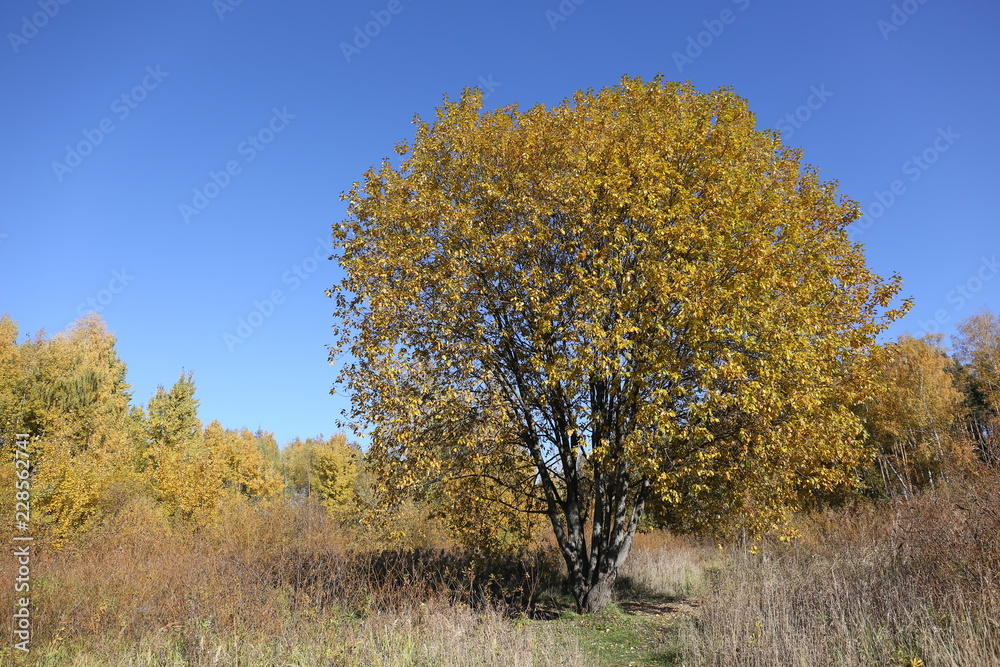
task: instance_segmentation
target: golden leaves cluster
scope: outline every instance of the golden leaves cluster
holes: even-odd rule
[[[287,486],[291,492],[317,496],[321,503],[333,512],[340,513],[354,508],[359,481],[362,455],[360,451],[349,443],[345,433],[338,433],[325,440],[321,438],[297,439],[288,445],[282,452],[282,464]]]

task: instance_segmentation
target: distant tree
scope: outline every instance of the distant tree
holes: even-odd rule
[[[959,364],[956,373],[969,413],[968,430],[983,461],[992,465],[1000,463],[1000,316],[986,309],[958,323],[958,335],[953,338]]]
[[[4,445],[10,447],[11,431],[28,433],[32,439],[32,506],[40,524],[56,544],[95,525],[127,495],[139,492],[135,470],[135,432],[129,416],[130,388],[126,381],[126,366],[117,355],[115,338],[95,314],[80,319],[66,331],[48,339],[41,335],[17,344],[15,327],[8,317],[0,322],[0,353],[10,365],[5,364],[0,399],[10,407],[4,412]]]
[[[358,449],[349,443],[345,433],[337,433],[326,440],[321,436],[304,440],[296,439],[286,447],[282,453],[286,487],[294,493],[314,496],[331,511],[343,511],[353,504],[359,476],[361,454]]]
[[[209,424],[204,431],[204,459],[215,462],[213,469],[219,475],[216,480],[202,479],[205,484],[216,484],[219,488],[219,496],[224,489],[249,499],[273,497],[280,494],[282,487],[280,474],[260,446],[261,440],[247,429],[235,430],[226,429],[216,420]]]
[[[332,511],[343,511],[353,506],[356,485],[358,480],[359,452],[348,444],[346,434],[338,434],[316,447],[312,471],[314,489],[325,506]]]
[[[5,313],[0,319],[0,442],[7,446],[14,436],[23,429],[22,420],[23,381],[22,354],[17,342],[18,325]]]
[[[261,454],[272,466],[274,470],[280,470],[281,466],[281,455],[279,447],[273,433],[258,427],[258,430],[253,434],[256,442],[256,445]]]
[[[198,438],[201,434],[202,425],[198,417],[199,402],[194,396],[196,389],[192,373],[182,374],[168,392],[161,385],[148,403],[147,412],[147,427],[150,440],[165,448],[181,448]]]
[[[862,424],[847,407],[871,394],[876,338],[902,311],[887,309],[899,287],[898,278],[885,282],[866,268],[862,247],[849,242],[846,227],[860,215],[857,203],[844,199],[772,131],[759,131],[746,102],[725,88],[701,95],[692,86],[624,77],[617,87],[577,93],[559,106],[483,111],[481,91],[466,91],[458,102],[445,101],[431,124],[417,119],[416,139],[396,147],[404,159],[398,168],[387,159],[349,191],[349,218],[333,229],[345,278],[329,292],[336,299],[337,339],[330,358],[350,353],[340,376],[352,395],[351,419],[372,434],[368,457],[392,473],[390,489],[406,490],[428,478],[454,473],[507,487],[545,510],[568,569],[570,587],[582,612],[604,608],[643,512],[653,502],[673,525],[717,524],[735,513],[754,526],[767,526],[811,493],[854,484],[853,472],[871,453],[861,443]]]
[[[182,373],[169,391],[160,386],[148,403],[146,425],[149,443],[145,451],[144,477],[154,499],[172,516],[178,519],[199,522],[207,520],[215,511],[221,498],[225,463],[219,455],[206,446],[201,422],[198,416],[199,401],[195,397],[196,387],[191,373]]]
[[[884,492],[908,495],[944,476],[950,471],[968,468],[974,458],[967,439],[963,437],[963,396],[956,386],[952,372],[953,362],[941,346],[942,335],[936,334],[918,339],[908,335],[901,336],[897,342],[888,345],[881,370],[885,381],[883,389],[869,404],[865,412],[868,429],[878,450],[876,462],[879,477],[877,485]]]
[[[313,468],[316,447],[324,440],[320,437],[303,440],[296,438],[281,450],[281,466],[286,488],[292,494],[310,495],[312,491],[313,480],[311,472]]]

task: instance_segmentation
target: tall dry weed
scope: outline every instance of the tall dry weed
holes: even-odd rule
[[[700,611],[696,622],[687,626],[682,637],[686,663],[701,665],[1000,665],[1000,593],[997,589],[1000,557],[1000,487],[995,476],[984,475],[964,483],[902,499],[824,513],[801,525],[803,539],[791,544],[765,543],[756,554],[744,549],[730,549],[730,564],[718,573],[710,601]]]
[[[621,569],[617,586],[621,593],[650,597],[663,597],[678,600],[691,598],[706,594],[708,587],[708,573],[720,564],[720,555],[710,542],[687,536],[676,536],[663,530],[649,533],[640,533],[635,536],[629,557]]]

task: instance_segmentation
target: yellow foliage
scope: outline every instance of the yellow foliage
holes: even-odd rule
[[[222,479],[223,463],[204,449],[192,447],[182,450],[164,448],[157,453],[156,466],[147,470],[149,484],[153,491],[154,497],[172,516],[201,523],[213,514],[223,493]]]
[[[277,446],[270,434],[225,430],[216,421],[203,430],[197,413],[198,407],[192,375],[183,374],[169,391],[160,387],[145,410],[130,406],[131,392],[125,380],[126,368],[116,354],[116,340],[95,313],[78,320],[70,329],[49,339],[41,334],[19,343],[17,325],[7,316],[0,317],[0,439],[4,456],[0,468],[3,477],[0,507],[12,518],[15,474],[12,461],[15,433],[30,434],[30,530],[39,529],[55,546],[88,532],[145,496],[157,503],[163,514],[202,523],[214,515],[225,498],[254,499],[274,497],[281,493]]]
[[[266,498],[275,496],[280,494],[282,487],[281,476],[259,446],[257,438],[247,429],[236,431],[224,429],[218,421],[214,421],[204,430],[204,445],[210,457],[221,461],[220,480],[223,487],[249,498]]]
[[[989,309],[985,309],[958,323],[958,334],[955,338],[957,357],[960,363],[957,369],[968,410],[967,432],[974,443],[980,457],[986,464],[995,465],[1000,462],[1000,317]]]
[[[296,439],[282,451],[283,469],[287,488],[294,493],[314,494],[330,511],[341,512],[354,506],[360,475],[360,453],[357,448],[348,443],[346,434],[338,433],[325,440],[321,438],[309,438],[304,441]]]
[[[169,392],[160,389],[150,404],[149,431],[151,437],[146,453],[148,463],[144,474],[154,496],[174,516],[202,524],[215,514],[227,494],[250,499],[273,497],[281,493],[281,479],[255,435],[245,428],[239,431],[224,429],[217,420],[202,429],[197,416],[198,403],[194,398],[194,386],[191,376],[182,376]]]
[[[904,334],[897,342],[888,346],[881,365],[883,388],[865,412],[868,427],[879,454],[877,462],[881,489],[900,491],[907,494],[944,476],[948,471],[969,466],[974,458],[968,443],[960,434],[961,419],[964,412],[962,395],[955,386],[950,370],[953,364],[940,344],[941,335],[929,335],[919,339]]]
[[[11,429],[31,435],[31,500],[33,521],[58,545],[74,534],[91,529],[130,492],[137,492],[138,482],[134,469],[133,430],[129,412],[130,393],[125,378],[126,369],[115,351],[116,340],[96,315],[90,315],[77,321],[68,331],[46,340],[42,335],[16,345],[16,327],[5,317],[1,326],[0,354],[8,362],[0,389],[0,400],[17,399],[17,409],[6,415],[4,430]],[[7,431],[5,441],[13,434]]]
[[[347,445],[346,436],[340,435],[332,438],[327,442],[317,446],[313,463],[312,474],[314,478],[314,488],[324,505],[331,510],[342,510],[352,505],[358,476],[358,468],[357,451]]]

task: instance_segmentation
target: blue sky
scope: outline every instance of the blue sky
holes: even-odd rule
[[[57,332],[94,306],[117,335],[137,401],[146,402],[159,383],[170,387],[184,368],[194,373],[204,421],[272,430],[280,441],[331,432],[347,398],[328,394],[335,375],[324,349],[332,340],[332,304],[322,292],[340,278],[335,262],[327,261],[330,226],[345,216],[339,194],[411,133],[413,114],[429,116],[445,94],[456,97],[463,87],[478,85],[488,93],[486,105],[557,103],[577,89],[615,85],[623,74],[691,81],[704,91],[726,84],[748,100],[762,128],[778,128],[868,213],[854,234],[867,248],[871,266],[883,275],[899,272],[916,306],[890,333],[954,332],[954,323],[986,305],[1000,308],[1000,242],[997,207],[999,5],[983,0],[936,0],[813,2],[726,0],[696,3],[581,0],[448,2],[381,0],[336,3],[248,0],[179,0],[171,3],[65,0],[8,0],[0,11],[3,151],[0,163],[0,309],[18,321],[23,332]]]

